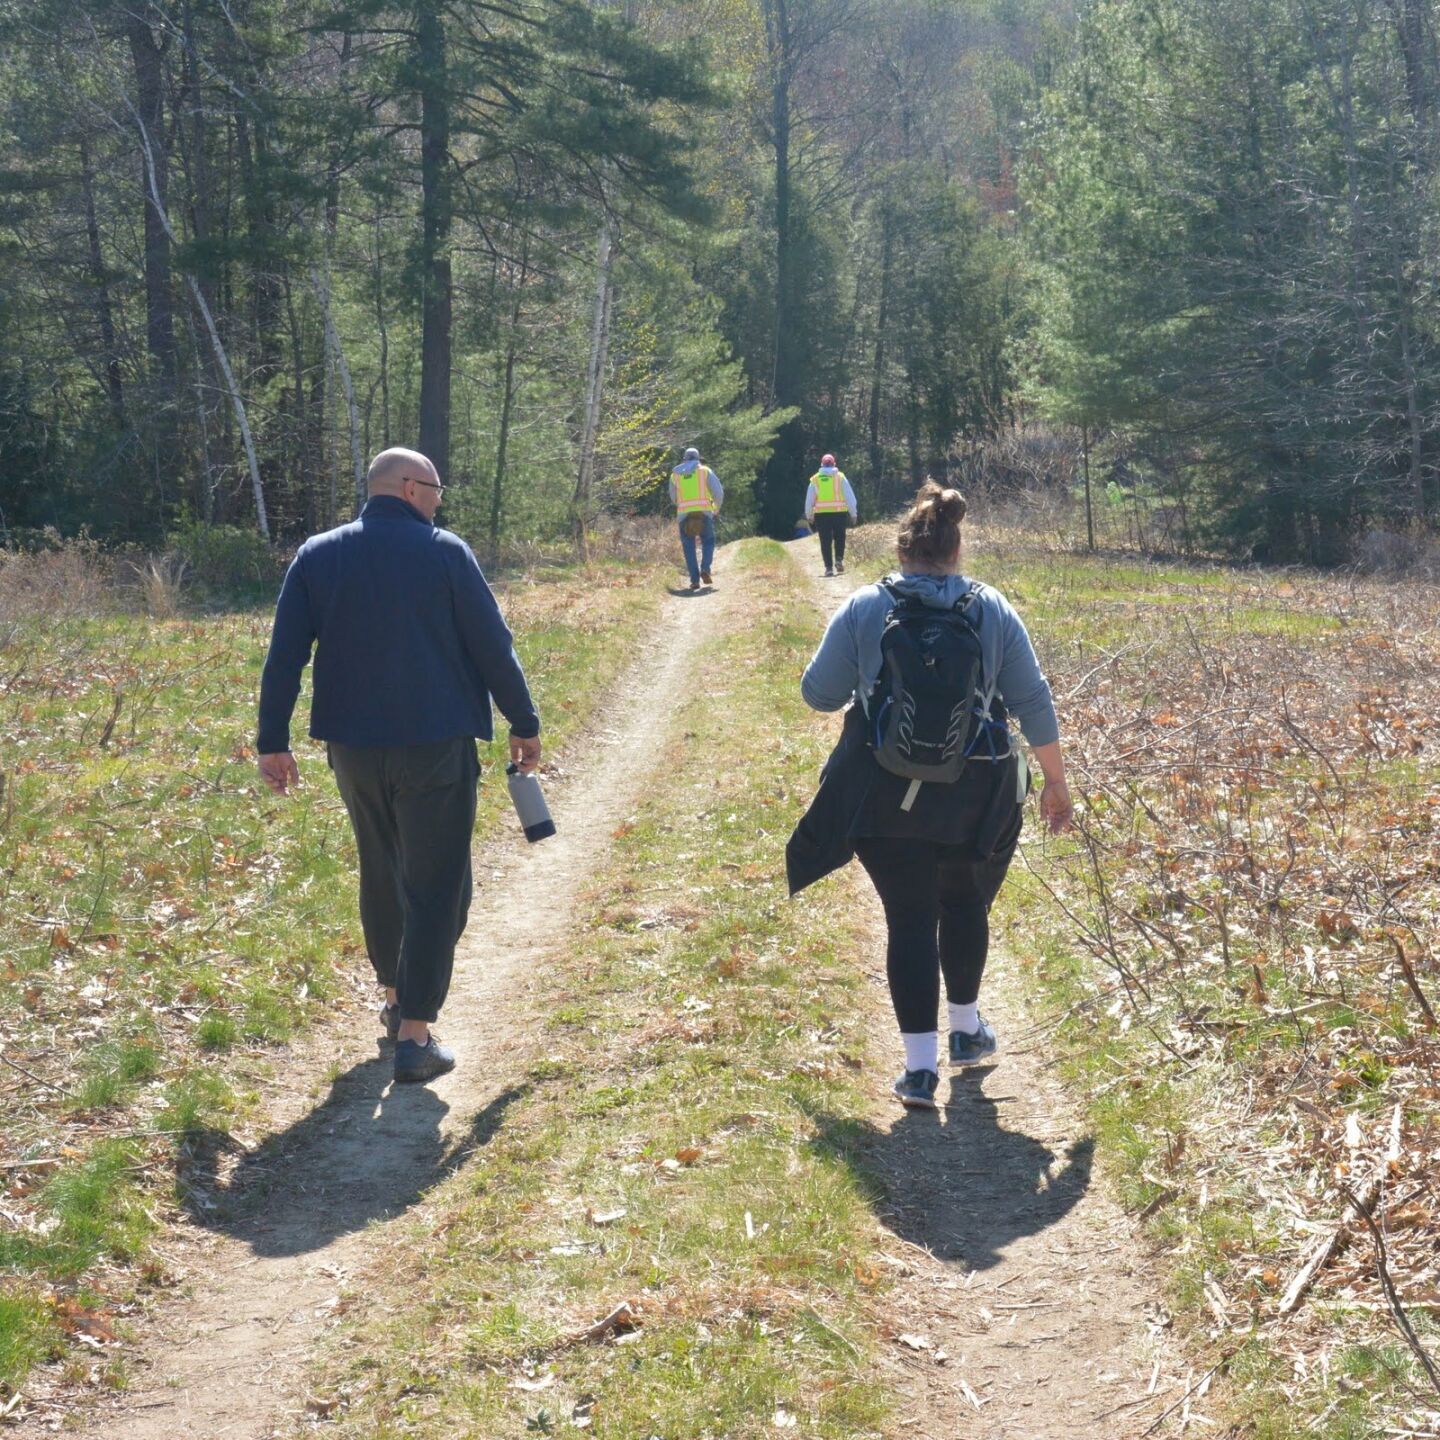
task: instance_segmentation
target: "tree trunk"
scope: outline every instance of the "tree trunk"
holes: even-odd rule
[[[450,129],[446,64],[446,39],[439,6],[423,3],[418,12],[418,58],[420,70],[422,206],[422,316],[419,448],[434,464],[442,479],[447,478],[449,461],[452,288],[449,241],[453,205],[450,170]]]
[[[316,515],[313,499],[313,460],[308,435],[308,410],[306,396],[303,334],[292,287],[288,274],[282,282],[290,340],[291,382],[294,397],[292,434],[293,448],[292,485],[301,505],[307,529],[314,532]]]
[[[146,140],[142,157],[142,192],[144,196],[144,255],[148,353],[160,376],[167,398],[173,392],[178,368],[174,326],[174,309],[168,220],[164,218],[167,199],[167,157],[164,137],[162,52],[138,7],[126,7],[125,25],[135,72],[137,121]]]
[[[796,342],[791,316],[793,308],[793,239],[791,219],[791,173],[790,166],[792,54],[787,0],[769,0],[765,7],[771,58],[771,115],[774,158],[776,275],[775,300],[775,334],[772,377],[773,404],[777,407],[796,404],[799,388]]]
[[[879,434],[889,296],[893,247],[893,226],[891,213],[887,205],[882,221],[882,255],[875,349],[869,406],[870,485],[879,492],[883,462]]]
[[[573,501],[573,525],[576,544],[582,558],[588,558],[588,533],[595,454],[608,345],[612,294],[614,241],[608,217],[602,223],[598,245],[596,289],[592,319],[592,330],[581,438],[579,467]]]
[[[1420,382],[1414,358],[1411,282],[1397,254],[1395,258],[1394,277],[1398,306],[1398,332],[1409,441],[1409,483],[1417,520],[1423,523],[1427,516],[1423,461],[1423,425],[1420,396]]]
[[[97,314],[104,352],[106,389],[115,426],[122,433],[128,428],[125,409],[124,390],[109,287],[101,246],[94,192],[94,171],[87,138],[80,138],[80,158],[90,270],[95,292]]]
[[[494,481],[492,491],[489,532],[489,556],[491,565],[498,563],[500,530],[503,507],[502,498],[507,466],[508,444],[515,391],[514,372],[517,357],[522,288],[517,285],[512,305],[502,387],[502,405],[498,431]],[[522,259],[522,282],[526,268]]]
[[[339,379],[347,410],[350,450],[353,473],[356,514],[363,507],[366,499],[366,466],[361,444],[358,408],[350,370],[333,317],[327,255],[326,271],[322,273],[313,263],[310,270],[312,287],[320,306],[327,348]]]
[[[1426,42],[1426,20],[1427,0],[1392,0],[1399,41],[1405,65],[1407,98],[1412,115],[1418,129],[1424,129],[1430,108],[1430,71]]]
[[[250,253],[253,257],[251,279],[253,302],[251,347],[255,358],[255,382],[264,382],[281,368],[280,323],[281,288],[277,277],[262,257],[268,254],[273,239],[274,219],[268,197],[269,153],[262,124],[257,123],[253,130],[243,107],[237,106],[234,116],[236,140]]]
[[[204,367],[198,363],[194,368],[195,411],[199,428],[200,456],[204,476],[199,515],[206,524],[224,524],[223,500],[210,432],[210,392]],[[192,354],[199,356],[202,352],[192,310],[186,309],[184,319]]]
[[[265,500],[258,463],[244,402],[210,308],[194,276],[187,273],[185,278],[193,299],[201,313],[232,404],[245,449],[255,503],[257,526],[262,537],[269,542],[270,536]],[[132,107],[141,138],[150,186],[150,201],[170,243],[175,243],[175,237],[160,189],[153,145],[142,116]]]
[[[924,482],[924,469],[919,445],[920,415],[920,402],[917,382],[912,372],[907,375],[907,442],[912,488],[917,491]]]
[[[1082,424],[1082,461],[1088,549],[1092,552],[1096,549],[1095,542],[1088,432],[1088,424]]]
[[[377,207],[375,222],[374,294],[377,332],[379,338],[378,375],[381,394],[382,449],[390,449],[390,390],[388,368],[388,330],[386,320],[386,302],[383,278],[382,218]]]

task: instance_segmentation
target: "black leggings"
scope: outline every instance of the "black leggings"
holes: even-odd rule
[[[884,908],[888,928],[887,977],[901,1033],[925,1033],[936,1029],[942,970],[949,1002],[960,1004],[976,1002],[987,958],[989,936],[988,909],[1004,878],[1014,846],[990,862],[976,862],[971,846],[938,844],[934,841],[865,837],[855,842],[856,854],[874,884]]]
[[[822,512],[814,516],[815,528],[819,536],[823,562],[827,569],[833,568],[833,561],[843,562],[845,553],[848,512]]]

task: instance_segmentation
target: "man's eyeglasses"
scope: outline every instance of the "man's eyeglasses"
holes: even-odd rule
[[[402,477],[412,483],[434,489],[442,496],[446,487],[442,483],[432,482],[412,477]]]

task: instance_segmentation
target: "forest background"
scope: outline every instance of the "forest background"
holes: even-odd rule
[[[926,476],[1092,496],[1154,547],[1335,564],[1430,530],[1440,503],[1440,249],[1436,243],[1436,6],[1418,0],[601,0],[0,0],[0,545],[28,547],[86,530],[99,541],[179,548],[202,570],[265,573],[268,554],[354,512],[368,455],[389,443],[419,446],[451,485],[444,519],[495,555],[510,541],[582,539],[603,513],[664,510],[663,479],[683,445],[696,444],[725,481],[731,531],[788,532],[821,451],[836,452],[875,516]]]

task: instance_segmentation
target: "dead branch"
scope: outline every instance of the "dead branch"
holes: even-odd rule
[[[1298,1308],[1316,1278],[1346,1241],[1350,1232],[1350,1222],[1342,1217],[1331,1233],[1316,1242],[1282,1296],[1276,1313],[1283,1318]],[[1392,1112],[1389,1139],[1385,1152],[1358,1198],[1347,1187],[1341,1186],[1342,1195],[1355,1207],[1363,1206],[1363,1214],[1368,1218],[1378,1201],[1381,1188],[1391,1163],[1399,1158],[1401,1147],[1401,1128],[1403,1121],[1401,1107],[1397,1104]]]
[[[1437,1028],[1437,1020],[1434,1012],[1419,983],[1416,975],[1402,943],[1392,931],[1386,932],[1395,951],[1398,962],[1407,985],[1420,1007],[1424,1015],[1427,1029],[1433,1031]]]
[[[1422,1344],[1399,1298],[1389,1274],[1385,1239],[1370,1210],[1342,1183],[1339,1188],[1369,1231],[1375,1250],[1378,1277],[1392,1315],[1403,1337],[1423,1368],[1436,1392],[1440,1394],[1440,1369]]]

